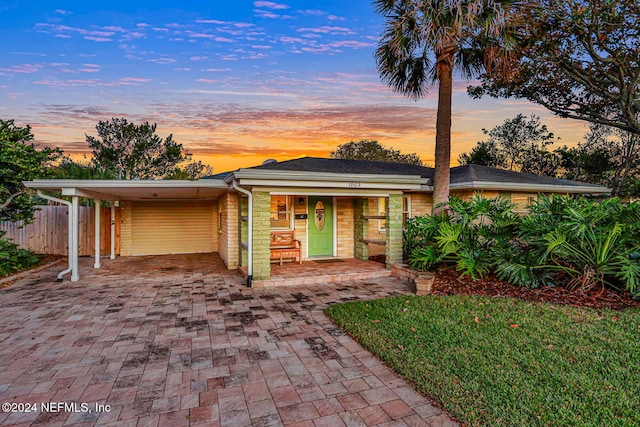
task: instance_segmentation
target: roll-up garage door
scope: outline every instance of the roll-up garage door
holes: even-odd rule
[[[141,202],[133,204],[131,213],[132,237],[132,255],[157,255],[214,252],[214,245],[213,204],[209,202],[187,203],[178,203]]]

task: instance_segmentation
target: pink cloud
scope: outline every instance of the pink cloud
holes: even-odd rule
[[[253,3],[255,7],[262,8],[275,9],[277,10],[288,9],[291,7],[289,6],[284,4],[272,2],[270,1],[256,1]]]
[[[301,32],[309,32],[313,33],[332,34],[356,34],[353,30],[345,27],[331,26],[323,26],[319,27],[313,27],[301,28],[296,31]]]
[[[0,71],[4,71],[6,72],[13,73],[28,74],[38,72],[44,66],[41,64],[23,64],[19,65],[14,65],[8,68],[0,68]]]

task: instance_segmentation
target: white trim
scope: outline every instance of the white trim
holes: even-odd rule
[[[75,282],[79,280],[78,265],[79,234],[79,196],[72,196],[72,207],[73,226],[71,230],[72,234],[72,244],[69,250],[69,255],[71,259],[72,271],[70,281]]]
[[[42,180],[24,181],[23,183],[27,188],[44,189],[77,188],[84,189],[107,188],[204,188],[214,188],[227,189],[228,185],[224,180],[218,179],[206,179],[194,181],[184,180],[63,180],[55,179],[53,180]]]
[[[101,218],[100,219],[101,211],[101,200],[97,199],[94,199],[95,207],[95,216],[94,220],[95,228],[95,239],[94,237],[95,245],[95,253],[94,268],[98,269],[101,267],[100,260],[101,228],[100,230]]]
[[[62,188],[61,192],[63,196],[77,196],[85,198],[90,198],[96,200],[96,199],[113,201],[118,200],[118,198],[104,193],[103,192],[99,192],[88,190],[79,189],[75,187],[71,188]]]
[[[112,204],[111,209],[111,219],[110,223],[111,241],[111,248],[110,259],[115,259],[115,226],[116,228],[115,219],[116,215],[115,214],[115,204]]]
[[[72,259],[71,254],[71,248],[73,243],[72,232],[74,222],[73,217],[72,203],[68,201],[50,196],[45,194],[41,190],[37,190],[38,196],[44,199],[52,201],[66,205],[68,210],[67,214],[68,216],[67,232],[68,236],[68,268],[64,270],[57,275],[57,281],[63,281],[63,276],[72,271],[73,267]]]
[[[306,189],[302,190],[295,188],[269,187],[259,187],[260,191],[267,191],[274,195],[293,195],[327,197],[341,196],[348,197],[385,197],[391,194],[403,194],[403,190],[395,190],[383,189],[378,191],[369,189],[367,190],[358,190],[350,191],[348,190],[332,191],[325,189]],[[257,190],[258,188],[253,188]]]
[[[461,190],[466,189],[471,190],[478,189],[495,190],[502,191],[509,190],[526,191],[545,192],[568,193],[605,193],[609,194],[612,190],[608,188],[599,186],[576,186],[566,185],[544,184],[532,184],[505,182],[474,181],[457,183],[449,185],[451,190]]]
[[[336,196],[332,197],[332,203],[333,225],[333,234],[332,238],[333,242],[333,257],[337,257],[337,216],[338,208],[337,210]]]
[[[401,182],[371,181],[361,181],[355,180],[335,181],[311,180],[307,174],[306,180],[298,180],[293,178],[280,180],[248,179],[244,178],[240,181],[243,186],[264,186],[280,188],[284,187],[307,188],[319,188],[324,189],[328,188],[349,189],[373,189],[396,190],[420,190],[422,181],[408,182]]]
[[[278,180],[313,181],[346,182],[351,182],[355,181],[377,183],[404,183],[417,184],[424,183],[429,179],[423,178],[418,175],[374,174],[343,173],[302,171],[268,170],[246,169],[242,168],[233,173],[235,179],[265,180],[269,181]]]

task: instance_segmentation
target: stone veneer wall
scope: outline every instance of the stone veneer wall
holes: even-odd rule
[[[389,199],[387,212],[386,235],[386,262],[387,268],[391,268],[391,265],[402,261],[402,247],[403,243],[402,228],[402,194],[390,194]]]
[[[255,191],[253,194],[253,207],[252,214],[253,218],[252,233],[253,233],[252,246],[253,257],[252,258],[252,271],[253,279],[258,280],[266,279],[270,278],[270,197],[270,192]]]
[[[362,239],[366,239],[368,235],[369,221],[362,218],[364,214],[367,215],[369,210],[368,205],[368,199],[364,198],[357,198],[353,200],[354,210],[354,257],[363,260],[367,260],[369,255],[368,248],[368,244],[362,241]]]
[[[379,229],[380,221],[382,220],[374,219],[369,219],[368,234],[366,238],[370,240],[386,240],[386,232]],[[368,198],[368,213],[365,215],[376,216],[381,214],[384,215],[384,212],[379,212],[379,204],[380,198]],[[368,254],[371,256],[386,254],[386,250],[384,245],[376,244],[371,243],[368,247]]]

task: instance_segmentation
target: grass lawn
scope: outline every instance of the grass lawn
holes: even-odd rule
[[[331,306],[326,314],[357,340],[461,422],[471,426],[640,426],[640,309],[636,308],[624,311],[598,310],[519,301],[515,299],[465,296],[409,296],[370,301],[360,301]]]

